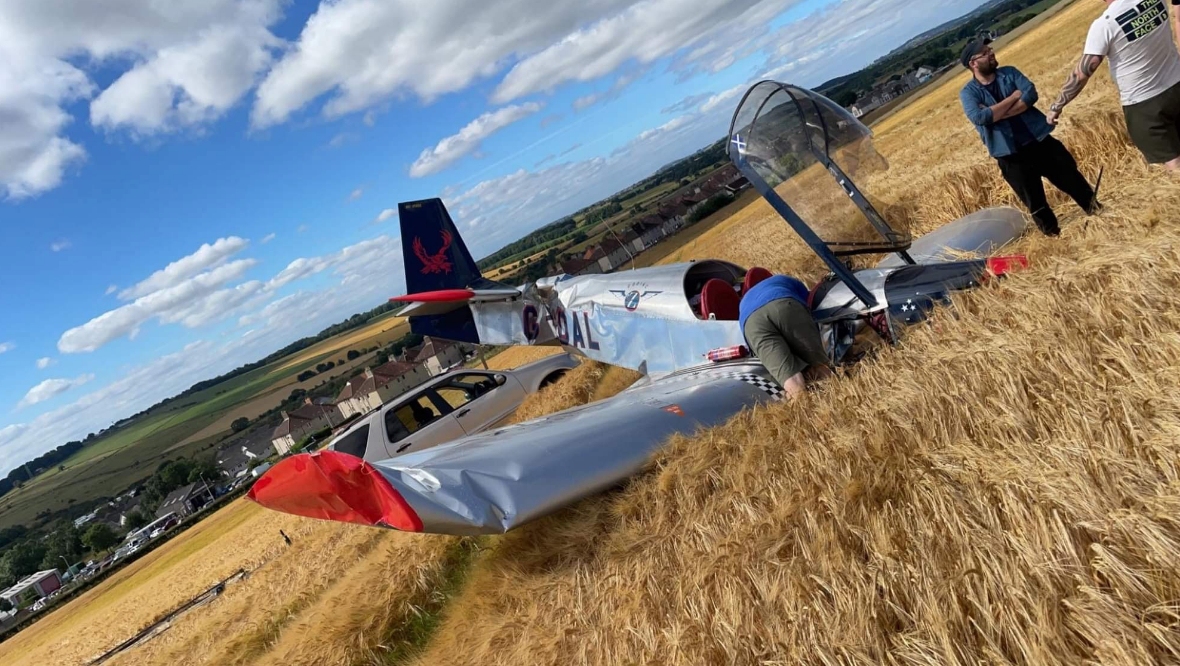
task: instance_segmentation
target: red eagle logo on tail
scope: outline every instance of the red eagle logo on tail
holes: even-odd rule
[[[444,230],[441,233],[442,245],[438,252],[432,255],[427,253],[420,239],[416,236],[413,242],[413,249],[416,256],[422,263],[421,274],[451,273],[453,265],[447,257],[446,253],[453,241],[453,237],[450,231]]]

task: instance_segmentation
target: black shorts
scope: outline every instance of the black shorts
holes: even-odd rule
[[[1166,163],[1180,157],[1180,84],[1177,84],[1157,96],[1140,103],[1123,107],[1125,117],[1131,139],[1150,164]]]

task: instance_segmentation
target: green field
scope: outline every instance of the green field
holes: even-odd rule
[[[211,455],[229,432],[225,430],[211,434],[202,432],[231,412],[273,390],[273,404],[248,415],[253,418],[280,403],[287,394],[285,389],[277,390],[285,384],[294,385],[297,374],[328,360],[336,360],[352,348],[391,342],[403,333],[402,323],[383,331],[392,322],[390,316],[381,316],[362,328],[342,333],[295,354],[152,410],[126,427],[96,440],[59,465],[38,475],[27,483],[0,498],[0,528],[21,524],[31,527],[46,520],[47,516],[69,509],[74,505],[116,495],[135,483],[147,478],[165,461],[183,457]],[[330,373],[317,376],[313,381],[321,381],[346,371],[345,367],[339,366]]]

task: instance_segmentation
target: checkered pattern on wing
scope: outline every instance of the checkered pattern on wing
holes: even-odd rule
[[[735,371],[720,373],[706,371],[690,373],[658,380],[662,383],[676,383],[692,381],[705,381],[709,379],[719,377],[738,380],[755,387],[767,394],[773,400],[778,401],[784,399],[785,391],[779,385],[772,380],[755,373]]]
[[[725,375],[731,378],[736,379],[751,385],[768,394],[772,400],[778,401],[783,399],[785,395],[785,390],[774,381],[754,373],[739,373],[735,372]]]

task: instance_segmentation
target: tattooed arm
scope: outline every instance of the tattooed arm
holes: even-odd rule
[[[1048,122],[1053,125],[1057,124],[1064,107],[1074,100],[1081,92],[1103,61],[1104,57],[1100,55],[1085,54],[1071,73],[1055,102],[1051,105],[1047,118]]]
[[[1171,14],[1173,30],[1177,47],[1180,51],[1180,2],[1173,0]]]

